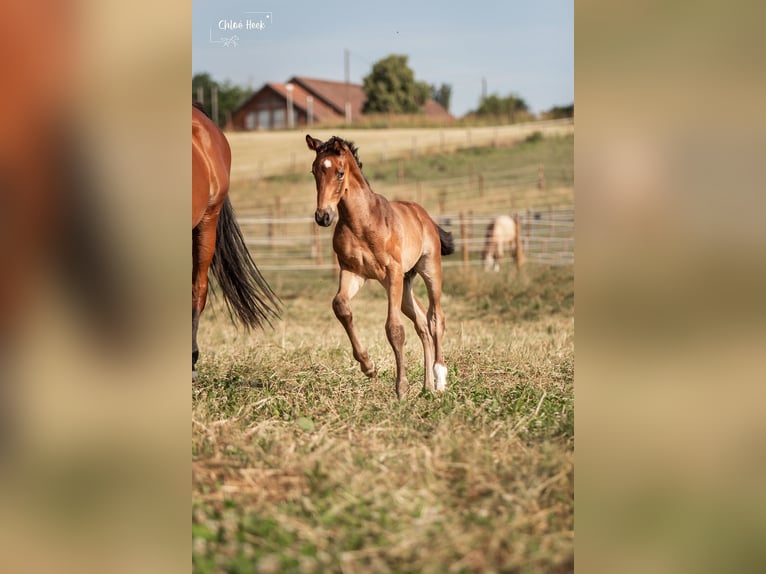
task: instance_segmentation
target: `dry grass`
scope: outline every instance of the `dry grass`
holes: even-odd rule
[[[330,272],[272,273],[267,277],[286,304],[284,318],[270,331],[245,335],[230,325],[223,310],[207,311],[200,327],[200,383],[194,386],[192,440],[193,466],[193,559],[196,572],[560,572],[573,570],[573,269],[529,267],[523,277],[510,270],[495,275],[446,269],[444,302],[448,328],[445,354],[449,368],[448,391],[439,397],[422,391],[422,350],[410,324],[407,328],[406,354],[411,389],[405,401],[395,401],[393,356],[384,334],[385,291],[369,283],[354,301],[355,322],[380,372],[377,380],[365,379],[351,355],[350,345],[329,306],[337,284]]]

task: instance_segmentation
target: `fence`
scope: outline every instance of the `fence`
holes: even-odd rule
[[[320,228],[310,216],[287,217],[239,216],[239,222],[252,256],[262,270],[311,270],[334,269],[336,264],[332,246],[332,230]],[[527,262],[551,265],[570,265],[574,263],[574,209],[570,208],[544,209],[519,211],[523,249]],[[444,259],[443,266],[461,266],[480,265],[487,227],[494,217],[485,215],[475,216],[470,212],[463,212],[434,216],[435,221],[446,230],[452,232],[455,241],[456,255]]]

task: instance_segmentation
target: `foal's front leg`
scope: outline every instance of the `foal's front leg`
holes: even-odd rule
[[[354,358],[360,363],[362,372],[369,377],[376,376],[376,371],[374,362],[370,360],[368,354],[357,337],[353,324],[353,318],[350,305],[350,301],[358,292],[365,282],[364,278],[349,271],[341,269],[338,291],[332,302],[334,313],[346,331],[352,345]]]

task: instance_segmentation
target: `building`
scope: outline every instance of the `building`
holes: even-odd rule
[[[362,85],[295,76],[286,83],[267,83],[250,97],[232,114],[230,128],[236,130],[257,130],[278,129],[324,123],[338,123],[348,119],[352,121],[359,118],[366,99]],[[453,117],[437,101],[429,100],[424,107],[424,113],[429,116],[449,119]],[[292,108],[292,121],[287,115]]]

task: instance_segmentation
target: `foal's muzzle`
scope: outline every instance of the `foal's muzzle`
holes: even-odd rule
[[[315,213],[315,219],[316,223],[323,227],[327,227],[331,225],[335,219],[336,213],[333,208],[324,209],[318,208]]]

